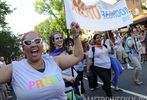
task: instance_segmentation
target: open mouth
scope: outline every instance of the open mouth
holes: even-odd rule
[[[37,47],[32,47],[30,50],[30,51],[33,56],[37,56],[39,52],[39,48]]]

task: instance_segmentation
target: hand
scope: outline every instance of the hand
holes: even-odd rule
[[[78,24],[79,23],[72,22],[71,25],[71,29],[73,37],[73,38],[77,38],[80,34],[80,28]]]
[[[112,42],[113,41],[110,41],[110,47],[112,47],[113,49],[114,45]]]

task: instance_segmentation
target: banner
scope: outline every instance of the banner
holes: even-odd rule
[[[71,22],[75,21],[76,22],[80,25],[81,29],[83,29],[95,31],[102,31],[111,30],[119,28],[126,26],[134,22],[133,21],[131,15],[127,7],[125,0],[121,0],[118,2],[112,5],[107,3],[100,0],[98,0],[94,2],[90,2],[91,0],[88,1],[88,3],[86,3],[81,0],[64,0],[65,7],[66,21],[67,28],[69,29],[70,27]]]

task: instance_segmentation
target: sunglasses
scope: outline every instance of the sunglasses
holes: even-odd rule
[[[29,46],[33,43],[37,44],[41,44],[42,43],[42,39],[40,38],[35,38],[37,39],[29,40],[24,40],[23,43],[24,45]]]

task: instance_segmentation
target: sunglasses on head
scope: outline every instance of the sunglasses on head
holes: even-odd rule
[[[40,38],[35,38],[37,39],[29,40],[25,40],[23,41],[23,45],[29,46],[33,43],[37,44],[41,44],[42,43],[42,39]]]

